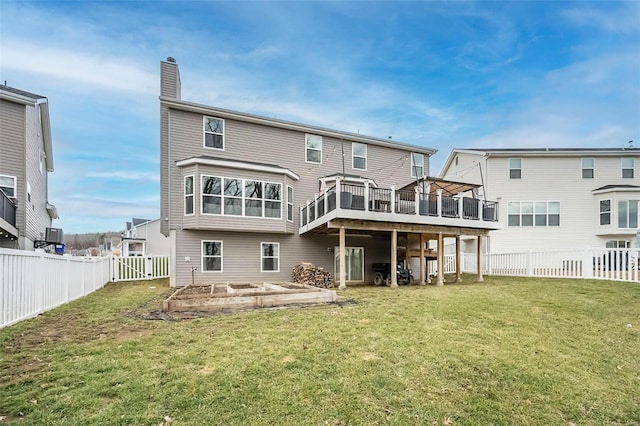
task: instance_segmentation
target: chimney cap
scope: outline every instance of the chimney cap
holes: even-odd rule
[[[174,58],[170,56],[168,56],[166,61],[172,63],[176,63],[176,62],[175,58]]]

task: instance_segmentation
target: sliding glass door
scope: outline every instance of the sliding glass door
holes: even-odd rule
[[[364,281],[364,247],[346,247],[345,250],[346,265],[345,276],[346,281]],[[334,247],[335,261],[335,280],[339,282],[340,272],[340,247]]]

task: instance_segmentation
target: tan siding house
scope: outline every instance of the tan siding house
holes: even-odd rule
[[[160,105],[161,123],[161,231],[171,239],[171,285],[182,286],[192,283],[267,281],[290,281],[292,268],[300,262],[311,262],[328,270],[343,287],[346,282],[370,282],[374,280],[373,263],[410,263],[410,252],[417,256],[429,241],[445,235],[473,235],[479,238],[496,227],[495,218],[478,217],[478,208],[485,200],[471,199],[476,212],[475,218],[462,217],[462,198],[449,198],[427,180],[432,149],[383,139],[253,115],[185,101],[180,98],[180,77],[178,67],[172,57],[161,63]],[[424,267],[419,278],[424,281]],[[453,213],[446,217],[445,210]]]
[[[640,199],[640,148],[607,148],[559,149],[453,149],[439,176],[445,179],[460,180],[483,184],[485,196],[500,200],[499,218],[502,227],[487,239],[485,249],[493,253],[561,248],[612,247],[637,247],[638,217],[638,203]],[[475,251],[475,246],[471,242],[463,251]]]
[[[51,227],[52,219],[58,218],[55,207],[48,202],[48,173],[53,171],[53,159],[48,104],[45,97],[0,84],[0,247],[32,250],[37,246],[46,246],[47,238],[46,229]],[[50,242],[62,242],[62,233],[58,232],[56,240]]]

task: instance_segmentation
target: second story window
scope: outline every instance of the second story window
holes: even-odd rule
[[[201,213],[215,215],[274,218],[281,219],[282,200],[280,183],[272,183],[248,179],[231,178],[203,175],[201,189]]]
[[[281,218],[281,185],[276,183],[265,183],[265,217],[277,218]]]
[[[309,134],[306,134],[305,141],[306,150],[306,154],[305,161],[311,163],[322,164],[322,144],[323,143],[322,136]]]
[[[222,180],[220,177],[206,176],[202,176],[202,199],[201,206],[203,214],[221,214],[222,210]]]
[[[510,158],[509,161],[509,175],[510,179],[521,179],[522,175],[522,160],[519,158]]]
[[[16,178],[12,176],[0,175],[0,189],[4,192],[7,197],[15,197],[16,191]]]
[[[357,143],[353,142],[352,145],[352,165],[353,169],[360,170],[365,170],[366,172],[367,166],[367,144]]]
[[[417,153],[411,153],[411,177],[416,178],[420,178],[424,176],[424,155]]]
[[[209,117],[205,116],[203,121],[204,125],[204,147],[217,149],[224,150],[224,120],[219,118]]]
[[[585,179],[593,179],[594,177],[594,164],[595,162],[593,158],[582,158],[582,178]]]
[[[611,200],[601,200],[599,204],[600,206],[599,210],[600,214],[600,225],[607,225],[611,224]]]
[[[243,189],[242,179],[224,178],[224,215],[234,215],[241,216],[243,211],[242,200]]]
[[[638,228],[638,200],[622,200],[618,202],[618,228]]]
[[[622,178],[634,178],[634,162],[635,164],[634,158],[622,158]]]
[[[535,227],[556,226],[560,226],[560,202],[554,201],[538,201],[536,202],[526,201],[520,202],[508,202],[508,226]]]
[[[194,186],[193,188],[194,176],[186,176],[184,179],[184,211],[185,215],[190,215],[194,214]]]
[[[291,186],[287,186],[287,220],[293,222],[294,206],[294,191],[292,187]]]

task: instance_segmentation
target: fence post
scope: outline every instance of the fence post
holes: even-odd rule
[[[529,276],[529,277],[533,276],[533,267],[532,256],[533,258],[532,250],[529,250],[527,254],[527,276]]]
[[[65,254],[66,259],[65,266],[65,272],[64,276],[65,282],[65,290],[66,288],[65,294],[66,294],[65,298],[65,302],[69,302],[70,298],[70,288],[69,279],[70,272],[69,272],[71,260],[68,254]]]
[[[415,201],[415,208],[414,206],[415,212],[415,214],[418,215],[420,214],[419,210],[420,206],[420,190],[418,186],[416,184],[415,191],[415,198],[414,203]]]
[[[335,190],[336,194],[336,210],[340,210],[342,206],[341,205],[341,188],[340,179],[338,178],[336,178]]]
[[[583,249],[581,275],[581,277],[586,278],[593,278],[593,260],[591,254],[590,256],[591,251],[588,247],[587,249]]]
[[[45,287],[43,283],[44,274],[46,270],[45,263],[44,250],[38,249],[40,261],[39,259],[40,266],[36,273],[36,286],[34,286],[37,290],[39,294],[38,303],[39,305],[37,311],[39,314],[45,311],[44,309]]]
[[[490,252],[486,254],[487,260],[487,262],[488,274],[491,275],[493,274],[492,261],[492,257]]]
[[[152,256],[148,256],[146,257],[145,268],[145,275],[147,279],[152,279],[154,275],[153,266],[153,258]],[[317,203],[316,201],[316,205],[317,207]]]

